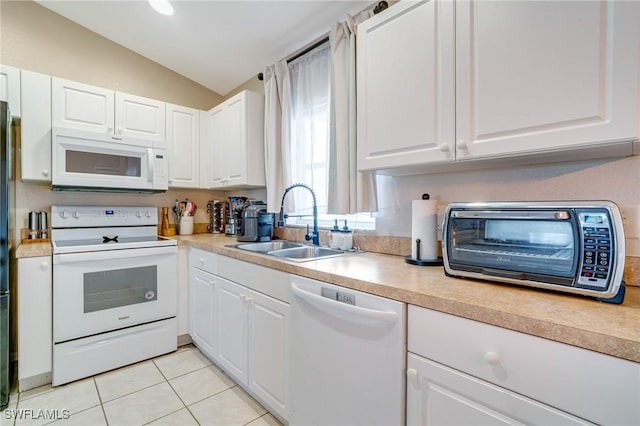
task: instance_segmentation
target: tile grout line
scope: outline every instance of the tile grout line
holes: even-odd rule
[[[189,414],[199,426],[200,426],[200,422],[198,421],[185,403],[180,396],[173,387],[170,382],[160,368],[155,362],[155,359],[152,359],[153,364],[160,373],[165,380],[165,381],[183,405],[183,407],[175,411],[152,421],[156,421],[183,409],[186,409]],[[191,372],[198,371],[202,369],[208,367],[202,367],[202,368],[195,370]],[[183,376],[191,373],[186,373],[181,376]],[[181,377],[180,375],[175,377]]]
[[[104,405],[99,389],[97,385],[97,382],[94,375],[93,380],[100,403],[100,406],[103,416],[106,425],[108,426],[109,424],[104,407]]]

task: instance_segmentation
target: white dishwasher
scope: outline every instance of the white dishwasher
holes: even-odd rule
[[[294,426],[375,425],[401,425],[405,423],[406,360],[406,304],[372,295],[297,276],[290,275],[292,296],[291,311],[291,401],[290,424]]]

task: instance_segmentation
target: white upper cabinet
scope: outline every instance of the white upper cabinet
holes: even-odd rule
[[[20,84],[20,69],[13,67],[4,65],[0,65],[0,101],[4,101],[8,102],[10,110],[12,116],[19,117],[21,113]]]
[[[170,165],[169,170],[169,187],[196,188],[200,186],[199,166],[200,158],[200,111],[191,108],[168,104],[166,105],[166,124],[167,132],[166,137],[168,148],[169,161]]]
[[[610,141],[638,139],[638,89],[640,55],[639,40],[640,4],[635,2],[553,1],[461,1],[456,3],[456,55],[457,159],[554,150]]]
[[[454,159],[454,19],[454,3],[450,1],[426,0],[422,1],[403,1],[359,25],[357,35],[357,101],[358,169],[368,170],[444,161],[450,161]]]
[[[57,127],[62,127],[106,133],[112,135],[115,141],[124,137],[138,145],[165,148],[165,103],[155,100],[127,94],[85,84],[56,78],[52,78],[52,126]]]
[[[22,106],[21,129],[21,177],[23,181],[51,181],[51,164],[52,158],[51,149],[52,145],[51,124],[51,76],[23,70],[21,70],[21,90]]]
[[[114,91],[76,82],[53,77],[52,82],[52,126],[57,127],[62,127],[93,131],[112,134],[114,133],[115,100]]]
[[[503,165],[511,164],[509,158],[517,155],[526,161],[557,161],[633,154],[632,142],[639,139],[640,24],[640,2],[610,1],[523,1],[462,0],[454,2],[437,0],[423,1],[403,0],[358,26],[358,169],[363,170],[383,170],[429,164],[432,170],[445,170],[460,161],[490,158],[500,159]]]
[[[264,187],[265,183],[264,166],[264,95],[249,91],[243,91],[203,114],[205,121],[201,135],[201,187],[206,188],[232,189],[237,188]]]

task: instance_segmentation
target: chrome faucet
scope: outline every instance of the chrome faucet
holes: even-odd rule
[[[305,236],[305,240],[311,240],[313,245],[319,245],[318,216],[316,195],[312,188],[305,184],[299,183],[295,183],[286,188],[282,197],[281,205],[277,225],[279,227],[284,227],[286,218],[289,217],[306,217],[309,215],[299,215],[295,216],[285,215],[284,210],[284,203],[287,193],[294,188],[299,187],[305,188],[311,193],[313,201],[313,233],[309,234],[309,225],[307,225],[307,232]]]

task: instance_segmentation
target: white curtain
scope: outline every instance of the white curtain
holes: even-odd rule
[[[291,162],[284,164],[289,164],[291,168],[291,176],[294,182],[302,182],[313,188],[316,193],[319,213],[327,213],[327,202],[328,184],[327,170],[329,157],[330,110],[331,100],[330,92],[331,64],[331,57],[330,46],[326,44],[299,58],[289,63],[289,70],[291,78],[292,96],[292,123],[290,143]],[[295,211],[299,214],[311,214],[312,198],[308,191],[296,189],[287,197],[292,197],[295,201]]]
[[[378,210],[376,191],[376,182],[373,174],[357,172],[356,148],[356,25],[372,16],[372,11],[365,11],[354,17],[347,15],[346,22],[337,22],[331,30],[330,37],[332,60],[332,86],[333,106],[331,115],[333,124],[330,136],[330,149],[331,157],[329,171],[329,187],[328,212],[334,214],[352,214],[360,212],[373,212]]]
[[[266,67],[263,73],[264,77],[265,99],[265,117],[264,128],[266,187],[267,197],[267,211],[278,212],[280,208],[281,198],[287,186],[293,183],[289,167],[284,166],[291,163],[290,153],[291,121],[291,87],[289,71],[286,61],[283,60],[273,65]],[[292,209],[292,201],[287,200],[288,209]]]

